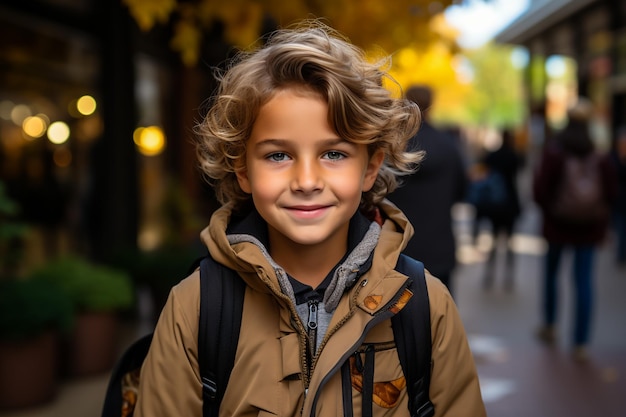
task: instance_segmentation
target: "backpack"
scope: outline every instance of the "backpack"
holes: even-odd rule
[[[607,217],[609,211],[609,207],[603,195],[603,184],[600,171],[598,155],[594,153],[584,157],[578,157],[567,153],[563,163],[562,175],[554,194],[554,198],[549,206],[549,211],[552,216],[567,223],[576,224],[590,223]]]
[[[503,176],[499,172],[490,169],[484,177],[471,182],[468,191],[467,199],[468,203],[474,206],[478,212],[485,213],[491,213],[496,212],[506,205],[508,200],[508,193],[506,184]]]
[[[208,255],[193,263],[191,271],[199,264],[201,289],[198,350],[200,372],[203,388],[203,417],[217,417],[219,409],[234,361],[239,335],[245,288],[245,283],[234,271],[216,262]],[[435,409],[429,399],[431,346],[430,327],[430,309],[423,264],[403,254],[398,259],[397,271],[409,276],[409,288],[414,294],[406,306],[391,318],[394,335],[402,368],[406,378],[409,396],[408,405],[412,417],[432,417]],[[140,376],[139,371],[149,349],[153,334],[149,333],[136,341],[126,349],[115,365],[110,377],[105,396],[101,417],[132,417],[137,399],[137,390]]]

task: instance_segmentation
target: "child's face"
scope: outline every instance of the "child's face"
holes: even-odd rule
[[[368,191],[373,185],[383,160],[382,152],[375,153],[373,157],[369,157],[366,145],[358,145],[341,139],[329,124],[327,117],[328,107],[324,100],[310,92],[297,94],[292,90],[282,90],[261,108],[247,143],[246,168],[238,174],[238,182],[244,191],[251,194],[256,208],[269,225],[270,244],[275,246],[292,245],[329,245],[333,247],[345,247],[350,219],[358,209],[362,192]]]

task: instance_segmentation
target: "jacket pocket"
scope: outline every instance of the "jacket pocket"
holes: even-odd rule
[[[352,387],[358,397],[371,394],[371,401],[378,406],[385,408],[392,408],[396,407],[406,387],[406,381],[400,365],[396,348],[393,342],[387,343],[373,343],[364,345],[350,357],[350,374]],[[356,400],[354,394],[352,399]]]
[[[300,352],[299,339],[297,333],[292,333],[280,338],[280,343],[282,352],[281,356],[282,360],[282,379],[300,379],[299,376],[301,373],[300,359],[299,352]]]

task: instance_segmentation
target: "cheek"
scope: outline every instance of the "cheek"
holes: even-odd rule
[[[344,173],[340,175],[335,175],[332,180],[333,186],[336,192],[341,194],[347,197],[351,196],[360,199],[362,192],[367,191],[368,185],[367,177],[365,177],[363,172],[360,169],[350,173]]]
[[[248,170],[243,175],[238,175],[238,179],[240,186],[244,192],[251,194],[256,201],[261,201],[275,199],[287,186],[288,181],[282,174],[275,172],[271,172],[261,169],[260,170],[254,169],[254,166],[249,166]]]

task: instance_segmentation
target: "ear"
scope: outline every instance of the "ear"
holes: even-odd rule
[[[235,173],[240,187],[245,193],[251,194],[251,186],[248,175],[248,172],[245,166],[245,162],[242,162],[239,167],[238,166]]]
[[[365,174],[362,191],[365,192],[369,191],[373,186],[378,176],[379,171],[384,161],[385,154],[382,149],[378,149],[370,158],[368,162]]]

